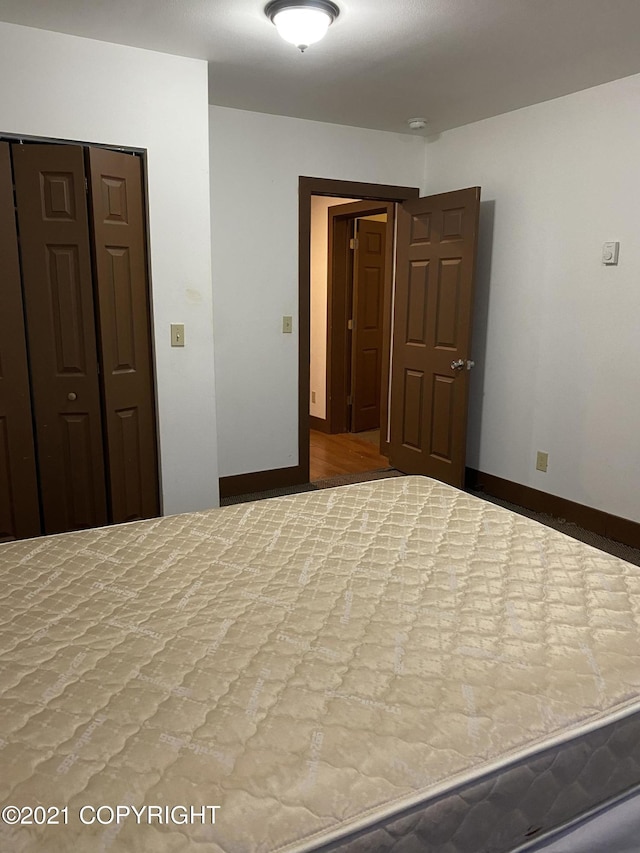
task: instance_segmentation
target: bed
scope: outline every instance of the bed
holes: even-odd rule
[[[62,851],[272,853],[392,851],[396,853],[509,853],[542,846],[554,830],[633,792],[640,783],[640,575],[637,568],[521,516],[428,478],[404,477],[0,546],[0,849],[20,853],[58,853]]]

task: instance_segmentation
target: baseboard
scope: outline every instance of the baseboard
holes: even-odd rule
[[[328,434],[332,433],[331,432],[330,425],[328,420],[315,417],[316,416],[309,416],[309,428]]]
[[[308,478],[300,465],[285,468],[221,477],[219,481],[220,497],[225,498],[307,483]]]
[[[640,523],[616,516],[542,491],[467,467],[465,483],[468,488],[480,489],[492,496],[518,505],[536,512],[547,513],[555,517],[565,519],[576,524],[585,529],[635,548],[640,548]]]

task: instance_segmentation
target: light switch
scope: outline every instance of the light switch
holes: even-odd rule
[[[172,323],[171,326],[171,347],[184,347],[184,324]]]
[[[283,316],[282,330],[283,334],[292,334],[292,316]]]
[[[605,265],[618,265],[619,246],[619,242],[606,242],[603,244],[602,259],[602,263]]]

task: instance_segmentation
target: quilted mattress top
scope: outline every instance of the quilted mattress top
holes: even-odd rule
[[[0,546],[0,807],[10,807],[0,824],[0,849],[24,853],[68,851],[247,853],[301,853],[459,785],[525,755],[638,709],[640,688],[640,575],[637,568],[513,513],[425,477],[393,479],[161,519],[8,544]],[[38,804],[51,810],[32,814],[41,821],[61,810],[57,824],[18,826]]]

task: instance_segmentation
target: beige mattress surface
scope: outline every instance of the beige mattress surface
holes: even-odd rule
[[[411,476],[191,514],[0,546],[0,807],[16,806],[22,821],[36,805],[63,809],[58,825],[12,825],[15,811],[0,822],[0,849],[23,853],[71,851],[246,853],[306,852],[540,749],[635,712],[640,706],[640,575],[637,568],[508,511],[428,479]],[[184,824],[174,806],[197,809]]]

